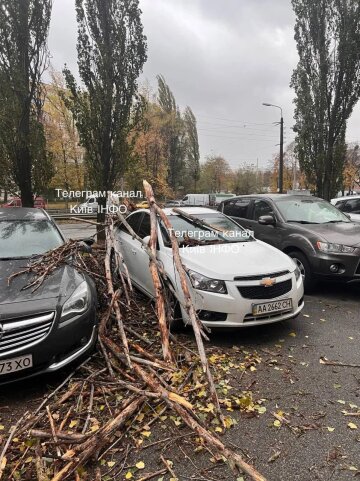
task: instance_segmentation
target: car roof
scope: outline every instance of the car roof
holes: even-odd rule
[[[219,215],[218,211],[213,209],[201,207],[185,207],[181,206],[180,209],[186,213],[192,215],[199,215],[212,213],[213,214]],[[177,213],[170,207],[166,208],[162,208],[163,212],[167,215],[177,215]],[[139,209],[135,211],[133,213],[142,211],[149,212],[149,209]]]
[[[223,201],[221,202],[223,203],[236,200],[236,199],[251,198],[255,198],[253,197],[260,198],[273,200],[286,199],[306,199],[325,200],[311,195],[303,194],[283,194],[275,193],[271,194],[266,193],[268,194],[258,194],[242,195],[230,198]]]
[[[191,215],[199,215],[211,213],[218,213],[216,210],[208,208],[200,207],[187,207],[181,206],[180,209],[184,212]],[[164,208],[163,210],[166,215],[177,215],[177,213],[171,208]]]
[[[360,195],[358,194],[353,194],[355,195],[351,195],[339,197],[332,199],[332,201],[336,201],[336,202],[338,201],[355,199],[359,199],[360,197]]]
[[[49,220],[49,216],[43,209],[35,208],[24,208],[10,207],[8,208],[0,208],[0,221],[17,220],[34,221],[45,220]]]

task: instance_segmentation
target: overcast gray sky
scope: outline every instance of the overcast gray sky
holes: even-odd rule
[[[294,18],[290,0],[140,0],[144,30],[148,40],[148,58],[142,78],[156,88],[156,74],[163,74],[171,88],[180,107],[191,106],[197,118],[202,161],[207,155],[222,154],[234,168],[258,162],[260,167],[266,167],[269,161],[279,148],[279,127],[272,124],[280,119],[279,109],[261,106],[263,101],[283,106],[286,143],[291,142],[295,136],[291,128],[293,124],[293,92],[289,86],[292,71],[297,62],[297,54],[293,38]],[[74,0],[55,0],[49,41],[53,67],[61,70],[65,62],[76,73],[76,26]],[[350,121],[348,131],[348,141],[360,140],[360,106],[358,105]]]

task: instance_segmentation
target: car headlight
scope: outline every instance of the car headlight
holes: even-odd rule
[[[333,243],[329,243],[318,241],[316,245],[319,250],[326,253],[343,253],[347,254],[352,253],[356,250],[354,249],[356,248],[348,246],[340,244]]]
[[[227,294],[227,290],[225,282],[221,280],[212,279],[202,275],[196,272],[189,270],[188,272],[192,285],[195,289],[223,294]]]
[[[62,309],[61,320],[64,320],[77,315],[81,314],[86,311],[89,305],[90,299],[90,294],[88,285],[86,281],[84,281],[78,286],[68,300],[64,304]]]
[[[294,272],[296,279],[297,282],[301,276],[301,272],[298,266],[296,266],[296,268]]]

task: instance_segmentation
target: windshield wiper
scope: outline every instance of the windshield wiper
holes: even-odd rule
[[[313,222],[302,220],[288,220],[285,222],[291,223],[308,224],[321,224],[318,222]]]
[[[32,254],[34,255],[26,256],[2,257],[1,256],[0,260],[5,261],[16,260],[20,260],[29,259],[29,260],[37,258],[42,256],[42,254]]]
[[[340,220],[330,220],[332,221],[328,221],[324,222],[324,224],[333,223],[347,223],[351,221],[349,220],[350,221]]]
[[[25,256],[22,256],[18,257],[1,257],[0,260],[3,261],[20,260],[27,259],[30,257]]]

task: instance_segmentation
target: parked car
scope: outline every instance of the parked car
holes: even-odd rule
[[[145,201],[142,201],[136,204],[136,206],[138,209],[149,208],[149,204],[147,200],[143,200]]]
[[[167,201],[165,205],[166,208],[175,207],[181,207],[187,205],[181,200],[170,200],[172,201]]]
[[[236,195],[232,193],[225,193],[221,192],[215,194],[215,205],[219,205],[222,201],[236,197]]]
[[[76,212],[81,213],[89,213],[87,214],[97,213],[99,209],[99,205],[98,197],[94,195],[91,195],[85,199],[87,200],[76,207],[74,209]],[[106,205],[109,206],[117,205],[119,202],[119,198],[116,194],[112,194],[111,199],[109,196],[106,201]]]
[[[94,195],[92,195],[88,197],[87,196],[86,201],[78,205],[76,209],[80,212],[89,213],[97,213],[99,204],[98,203],[98,198]]]
[[[187,270],[187,279],[190,292],[200,319],[209,327],[239,327],[265,324],[294,318],[300,313],[304,305],[301,273],[293,261],[277,249],[255,239],[228,217],[214,210],[207,208],[186,207],[181,209],[184,215],[180,215],[171,209],[163,209],[172,225],[179,242],[181,259]],[[116,229],[116,240],[125,260],[133,284],[150,298],[154,298],[155,294],[152,278],[150,273],[148,256],[140,242],[131,236],[124,224]],[[158,219],[158,245],[157,256],[180,300],[180,304],[174,300],[172,328],[190,321],[182,305],[184,300],[178,274],[174,266],[173,254],[168,233],[161,221]],[[148,209],[131,213],[126,220],[135,232],[147,243],[150,238],[150,217]],[[193,245],[201,241],[201,245]]]
[[[331,199],[331,203],[344,213],[349,216],[350,219],[355,222],[360,222],[360,195],[353,195],[349,196]]]
[[[37,290],[30,289],[22,290],[31,278],[29,274],[23,274],[14,278],[8,286],[8,277],[23,269],[31,257],[40,255],[63,244],[64,238],[56,225],[45,211],[38,209],[29,209],[25,208],[11,209],[0,208],[0,384],[42,373],[54,372],[91,351],[96,341],[97,331],[96,308],[96,290],[93,282],[87,275],[68,265],[60,268],[50,275]]]
[[[195,193],[197,194],[188,194],[181,200],[183,201],[185,205],[190,206],[214,206],[216,201],[216,196],[214,193],[208,194],[201,194]]]
[[[21,198],[17,197],[16,197],[6,202],[8,203],[3,204],[2,207],[22,207],[22,203]],[[43,197],[39,196],[37,196],[34,200],[34,207],[37,208],[46,209],[47,205],[46,201]]]
[[[305,289],[311,289],[318,279],[346,281],[360,280],[360,225],[350,221],[344,214],[328,202],[312,196],[277,194],[240,196],[229,201],[224,202],[218,207],[220,211],[230,216],[243,227],[253,230],[256,238],[276,247],[294,259],[298,266],[304,278]]]

